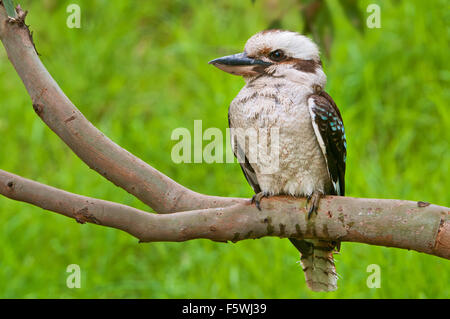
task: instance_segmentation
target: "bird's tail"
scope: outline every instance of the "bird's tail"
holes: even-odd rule
[[[333,257],[333,253],[337,244],[336,242],[325,241],[321,240],[299,240],[291,238],[289,239],[300,252],[301,256],[300,260],[305,276],[306,282],[309,288],[314,291],[335,291],[337,288],[337,275]]]

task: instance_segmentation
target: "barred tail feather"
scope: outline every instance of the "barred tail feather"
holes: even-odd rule
[[[336,243],[319,240],[301,240],[291,239],[291,241],[301,253],[301,257],[300,261],[304,272],[306,282],[309,288],[314,291],[335,291],[337,288],[337,278],[338,278],[334,262],[333,254]]]

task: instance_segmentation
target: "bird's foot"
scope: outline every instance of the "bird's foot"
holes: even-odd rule
[[[320,192],[314,192],[309,196],[307,197],[307,201],[306,205],[307,205],[308,214],[307,216],[309,220],[314,212],[315,213],[317,214],[317,212],[319,205],[320,200],[323,196],[324,195]]]
[[[257,209],[261,211],[260,203],[263,197],[269,197],[269,193],[267,192],[260,192],[252,196],[251,202],[252,204],[255,203],[257,208]]]

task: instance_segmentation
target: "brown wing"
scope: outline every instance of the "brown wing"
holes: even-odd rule
[[[238,144],[236,139],[235,139],[232,144],[234,145],[233,150],[233,152],[236,158],[237,158],[245,177],[250,185],[253,189],[255,193],[260,193],[261,191],[260,187],[257,180],[256,174],[248,160],[243,149]],[[228,121],[230,129],[232,129],[232,126],[229,114],[228,115]]]
[[[343,121],[340,112],[332,98],[326,92],[322,91],[318,93],[311,95],[308,100],[308,104],[314,130],[318,141],[327,162],[329,175],[333,185],[335,195],[345,196],[345,180],[346,158],[346,139]]]

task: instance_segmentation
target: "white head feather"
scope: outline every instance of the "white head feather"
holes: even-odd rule
[[[244,50],[247,56],[267,62],[273,62],[269,57],[270,53],[276,50],[282,50],[286,57],[283,61],[274,63],[265,69],[265,72],[273,76],[283,76],[292,81],[310,87],[317,85],[323,88],[326,83],[326,76],[322,69],[320,55],[318,47],[312,40],[307,37],[295,32],[282,30],[266,30],[253,35],[247,42]],[[309,69],[302,69],[301,65],[306,61],[313,70]],[[246,81],[251,81],[255,75],[243,76]]]
[[[318,46],[311,40],[307,37],[295,32],[280,30],[266,30],[253,35],[247,42],[245,46],[245,51],[248,56],[255,57],[259,56],[261,52],[266,52],[269,50],[273,51],[279,49],[283,50],[287,56],[299,59],[319,61],[320,59]]]

